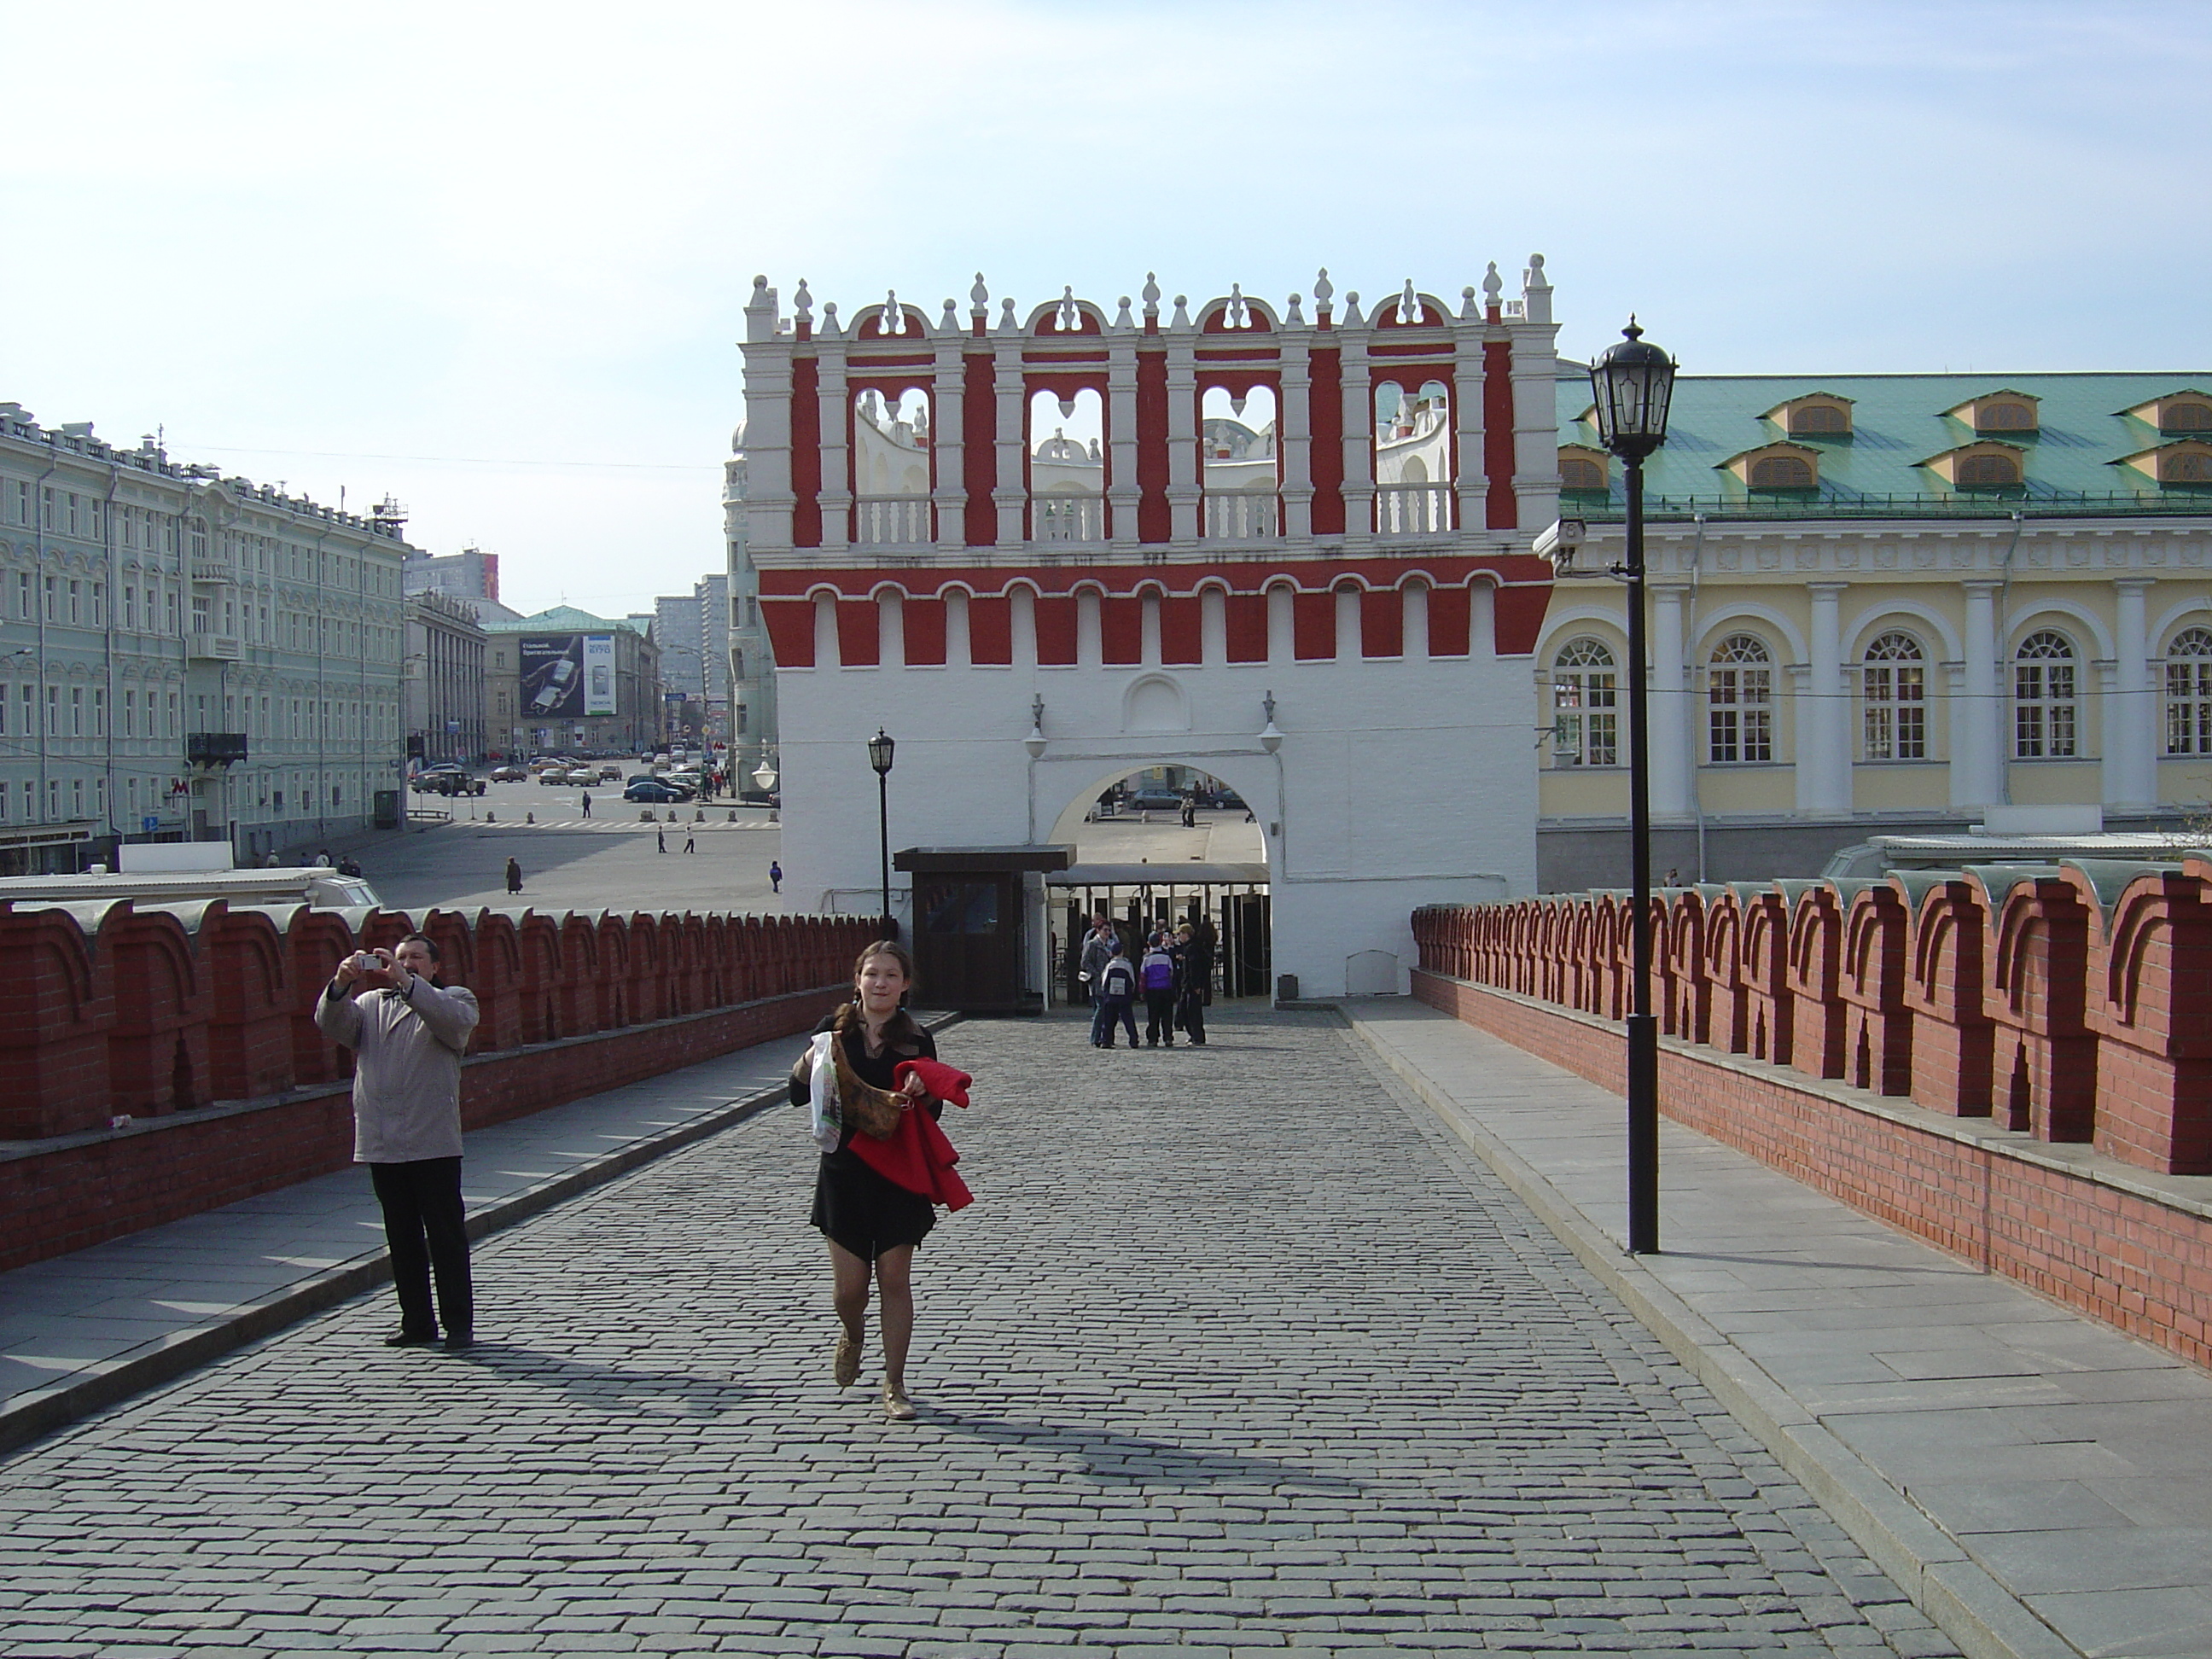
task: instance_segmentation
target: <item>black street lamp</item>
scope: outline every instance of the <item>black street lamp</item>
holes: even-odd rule
[[[881,910],[886,938],[896,936],[896,926],[891,915],[890,892],[890,856],[888,841],[887,779],[894,763],[895,744],[880,726],[877,737],[866,744],[870,763],[879,780],[879,830],[881,854]]]
[[[1626,580],[1631,785],[1632,1001],[1627,1024],[1627,1246],[1632,1254],[1659,1251],[1658,1115],[1657,1088],[1658,1021],[1652,1007],[1652,940],[1645,573],[1642,463],[1664,442],[1676,365],[1664,350],[1644,342],[1632,316],[1624,337],[1593,362],[1589,370],[1601,443],[1625,464],[1626,562],[1619,572]]]

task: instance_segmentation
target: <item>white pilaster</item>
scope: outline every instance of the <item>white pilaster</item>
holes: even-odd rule
[[[2004,744],[2007,708],[1998,653],[1995,607],[1998,583],[1993,580],[1970,580],[1961,584],[1966,598],[1966,635],[1959,696],[1953,700],[1950,799],[1954,808],[1976,808],[2002,801],[2007,749]]]
[[[1683,629],[1686,589],[1671,584],[1649,586],[1651,611],[1650,639],[1651,769],[1651,811],[1660,817],[1687,816],[1692,812],[1689,738],[1690,723],[1684,659]],[[1620,731],[1626,748],[1625,694],[1620,713]]]
[[[1171,538],[1177,545],[1192,546],[1198,541],[1202,485],[1199,471],[1198,441],[1199,429],[1194,343],[1187,329],[1171,333],[1166,355],[1167,434],[1169,447],[1169,477],[1166,492],[1171,513]],[[1182,313],[1182,301],[1178,300],[1177,314]]]
[[[1818,582],[1808,585],[1812,612],[1807,669],[1796,714],[1796,799],[1799,811],[1819,816],[1847,815],[1851,803],[1850,776],[1846,744],[1850,704],[1842,671],[1839,600],[1844,584]]]
[[[1358,318],[1357,295],[1349,297],[1344,321],[1340,323],[1343,475],[1342,491],[1346,514],[1345,550],[1353,555],[1368,548],[1373,541],[1374,505],[1372,451],[1375,427],[1368,351],[1368,329]]]
[[[935,544],[940,553],[957,554],[965,544],[964,367],[960,336],[946,331],[939,335],[936,346],[931,415],[934,479],[933,493],[936,520]]]
[[[853,493],[849,486],[849,413],[845,355],[842,344],[820,341],[817,358],[821,474],[819,495],[822,553],[842,553],[849,544]]]
[[[2161,690],[2152,664],[2146,610],[2149,578],[2129,577],[2116,580],[2116,656],[2112,694],[2104,699],[2102,725],[2102,798],[2108,807],[2148,808],[2157,804],[2157,769],[2160,731]]]
[[[996,418],[994,502],[996,509],[998,544],[1001,549],[1018,549],[1024,544],[1026,493],[1024,476],[1027,416],[1023,383],[1022,337],[1006,331],[1012,321],[1010,312],[1000,332],[994,337]]]
[[[1281,362],[1282,396],[1278,424],[1285,529],[1287,538],[1303,542],[1311,536],[1311,398],[1308,336],[1303,331],[1283,340]]]
[[[1138,372],[1137,334],[1118,331],[1109,337],[1109,384],[1106,416],[1109,482],[1106,491],[1112,530],[1111,542],[1117,550],[1133,550],[1138,546],[1138,518],[1140,494],[1138,483],[1137,379]]]

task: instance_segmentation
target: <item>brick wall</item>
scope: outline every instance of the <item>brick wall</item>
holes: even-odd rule
[[[1826,1050],[1801,1066],[1774,1062],[1716,1017],[1711,1044],[1663,1039],[1659,1083],[1662,1112],[1889,1224],[2201,1364],[2212,1364],[2212,1179],[2175,1178],[2167,1166],[2187,1160],[2202,1012],[2191,1004],[2212,988],[2192,985],[2174,1002],[2176,980],[2210,974],[2193,932],[2208,867],[2077,869],[2055,877],[2081,907],[2082,951],[2036,938],[2051,919],[2052,872],[1983,872],[2005,888],[1994,897],[1976,872],[1892,879],[1875,897],[1830,890],[1831,903],[1761,890],[1668,895],[1660,948],[1692,931],[1710,946],[1705,959],[1717,1008],[1759,953],[1741,948],[1747,912],[1783,906],[1844,943],[1836,998],[1867,1036],[1865,1083],[1822,1078]],[[1511,988],[1579,981],[1537,958],[1626,933],[1626,904],[1617,895],[1417,912],[1417,998],[1617,1092],[1625,1091],[1625,1028],[1609,1016],[1601,983],[1576,1008]],[[1984,1038],[2008,1018],[2022,1039],[2092,1041],[2094,1121],[2075,1129],[2095,1150],[2045,1150],[2063,1116],[2037,1104],[2063,1068],[2030,1059],[2021,1071],[2026,1097],[2017,1126],[1991,1117]],[[1822,983],[1824,939],[1802,936],[1790,953],[1794,996]],[[1876,1031],[1863,1022],[1899,1008],[1911,1018]],[[2070,1023],[2063,1005],[2075,993],[2095,1006]],[[1795,1024],[1825,1046],[1826,1027],[1816,1018]],[[1748,999],[1755,1005],[1778,1006],[1771,980]]]
[[[59,1254],[323,1174],[350,1162],[349,1054],[322,1041],[309,1012],[340,957],[359,945],[391,943],[412,927],[404,914],[228,908],[217,902],[139,915],[127,903],[0,911],[0,957],[15,965],[0,992],[0,1270]],[[479,1128],[811,1027],[844,995],[852,959],[877,928],[853,919],[537,915],[429,911],[421,927],[441,944],[446,977],[477,991],[486,1012],[463,1069],[464,1124]]]

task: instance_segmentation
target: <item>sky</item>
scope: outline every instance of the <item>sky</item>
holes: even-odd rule
[[[2205,369],[2208,173],[2188,144],[2212,100],[2212,6],[2203,0],[1546,0],[1250,5],[952,0],[489,4],[0,3],[10,130],[0,178],[0,398],[126,445],[159,429],[172,454],[357,507],[390,494],[407,505],[416,546],[498,552],[507,603],[625,614],[723,565],[720,466],[742,411],[741,312],[755,273],[852,312],[893,289],[931,314],[976,279],[1027,309],[1073,288],[1109,306],[1156,272],[1167,295],[1310,294],[1316,268],[1371,301],[1405,283],[1453,299],[1495,259],[1512,289],[1529,252],[1546,253],[1565,355],[1601,349],[1632,310],[1689,373]]]

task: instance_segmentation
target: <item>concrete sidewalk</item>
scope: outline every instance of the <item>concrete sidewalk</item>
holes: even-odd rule
[[[1626,1255],[1624,1106],[1620,1097],[1425,1006],[1394,1000],[1344,1005],[1354,1030],[1760,1439],[1882,1568],[1969,1654],[2139,1656],[2212,1654],[2212,1376],[1915,1240],[1676,1124],[1662,1124],[1662,1255]]]
[[[390,1279],[381,1220],[364,1170],[354,1167],[0,1275],[0,1452],[152,1386]],[[503,1228],[775,1103],[801,1039],[790,1036],[468,1134],[463,1179],[473,1237]]]

